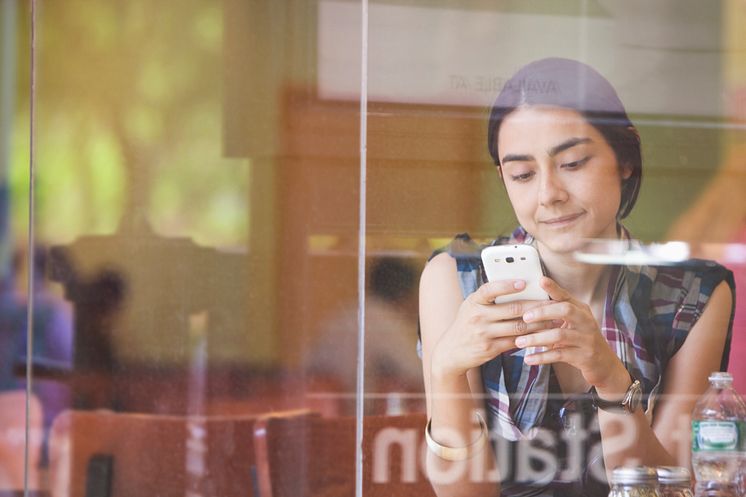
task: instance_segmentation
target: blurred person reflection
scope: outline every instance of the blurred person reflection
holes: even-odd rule
[[[36,366],[42,366],[48,370],[64,374],[71,372],[73,364],[73,315],[71,305],[51,288],[46,277],[47,259],[47,251],[45,247],[37,246],[34,251],[33,262],[34,266],[33,303],[33,321],[32,346],[33,354],[32,363]],[[34,391],[42,402],[45,427],[49,427],[55,416],[64,409],[70,407],[70,389],[66,382],[57,379],[40,377],[33,380]],[[25,310],[28,304],[23,295],[20,300],[24,314],[24,329],[26,322]],[[25,357],[28,337],[24,333],[23,348],[20,356]]]
[[[21,382],[15,373],[14,369],[17,361],[24,354],[26,311],[24,303],[26,298],[17,289],[16,280],[21,259],[20,254],[14,253],[10,274],[0,282],[0,391],[4,391],[22,388]]]
[[[32,336],[33,364],[50,373],[60,373],[56,379],[34,378],[34,390],[43,404],[45,420],[47,427],[59,411],[69,406],[69,389],[61,378],[72,369],[73,339],[71,306],[48,286],[45,276],[46,252],[43,247],[36,247],[33,258],[34,270],[33,293],[33,325]],[[13,277],[4,282],[0,294],[0,351],[3,355],[0,383],[1,389],[17,389],[26,386],[21,367],[26,363],[28,339],[26,327],[27,321],[28,294],[26,290],[26,282],[21,276],[26,273],[23,266],[27,263],[23,250],[16,250],[13,259]]]
[[[422,381],[420,361],[415,351],[417,322],[417,271],[410,265],[394,257],[384,257],[372,261],[365,304],[365,392],[422,391]],[[306,366],[310,373],[329,377],[337,382],[346,392],[354,392],[356,383],[358,332],[358,305],[356,301],[345,304],[342,310],[330,316],[321,323],[319,335],[307,355]]]
[[[33,322],[32,339],[34,372],[32,405],[33,409],[32,415],[47,432],[57,414],[70,406],[70,390],[66,378],[72,367],[73,344],[72,313],[70,305],[50,288],[45,277],[46,251],[43,247],[35,247],[33,258]],[[29,300],[26,281],[22,276],[28,272],[23,268],[27,263],[24,251],[19,249],[14,252],[11,277],[3,282],[0,298],[0,353],[2,357],[0,365],[0,390],[11,390],[22,391],[26,385],[24,373],[26,363],[28,339],[27,332],[27,312]],[[44,462],[47,453],[45,447],[41,452],[40,461]]]
[[[687,211],[682,214],[669,230],[668,239],[692,242],[693,250],[702,252],[703,256],[717,260],[729,267],[734,273],[736,288],[746,289],[746,200],[743,194],[746,190],[746,144],[730,145],[726,159],[713,179]],[[735,309],[729,368],[734,380],[734,385],[740,393],[746,394],[746,361],[740,360],[746,353],[746,310],[743,305],[737,305]]]

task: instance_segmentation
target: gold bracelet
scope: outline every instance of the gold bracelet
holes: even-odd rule
[[[440,444],[433,439],[431,435],[431,419],[429,419],[425,429],[425,437],[428,448],[437,456],[442,459],[449,461],[462,461],[471,458],[482,450],[487,441],[487,435],[488,431],[486,423],[480,413],[475,411],[475,413],[480,425],[480,434],[476,441],[465,447],[458,448],[448,447]]]

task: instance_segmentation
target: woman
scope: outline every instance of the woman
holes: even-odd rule
[[[634,206],[642,176],[639,137],[613,87],[591,67],[566,59],[544,59],[525,66],[506,83],[491,111],[487,144],[520,225],[511,237],[498,239],[493,243],[530,243],[538,249],[546,272],[541,284],[551,301],[493,304],[495,297],[518,292],[526,285],[521,281],[484,282],[479,260],[480,247],[463,234],[429,261],[420,280],[420,309],[423,368],[428,404],[428,471],[439,496],[519,495],[608,495],[604,472],[622,464],[685,465],[690,446],[686,418],[698,397],[707,387],[707,374],[725,367],[733,301],[732,275],[718,264],[702,261],[674,267],[635,267],[586,265],[573,257],[591,238],[632,241],[620,222]],[[493,450],[484,449],[488,428],[494,436]]]

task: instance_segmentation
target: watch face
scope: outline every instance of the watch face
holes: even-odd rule
[[[625,406],[629,412],[633,412],[637,410],[641,403],[642,395],[641,386],[639,380],[636,380],[630,388],[630,392],[629,399]]]

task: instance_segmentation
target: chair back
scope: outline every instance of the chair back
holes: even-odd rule
[[[52,497],[137,497],[141,496],[180,497],[187,495],[238,497],[254,496],[254,465],[253,432],[255,417],[247,416],[201,417],[119,413],[104,411],[64,411],[53,424],[50,442],[50,484]]]
[[[308,415],[304,416],[269,416],[258,419],[255,428],[255,442],[258,486],[261,497],[349,497],[355,495],[356,474],[355,469],[356,425],[354,417],[329,418]],[[363,422],[363,494],[367,497],[434,497],[434,492],[422,469],[424,465],[423,438],[426,419],[425,414],[409,414],[400,416],[367,416]]]
[[[0,392],[0,490],[16,490],[24,488],[24,445],[26,441],[26,392],[22,390]],[[40,462],[43,437],[43,417],[41,401],[33,394],[29,400],[29,430],[30,438],[28,446],[29,450],[29,488],[38,490],[39,480],[38,468]]]

